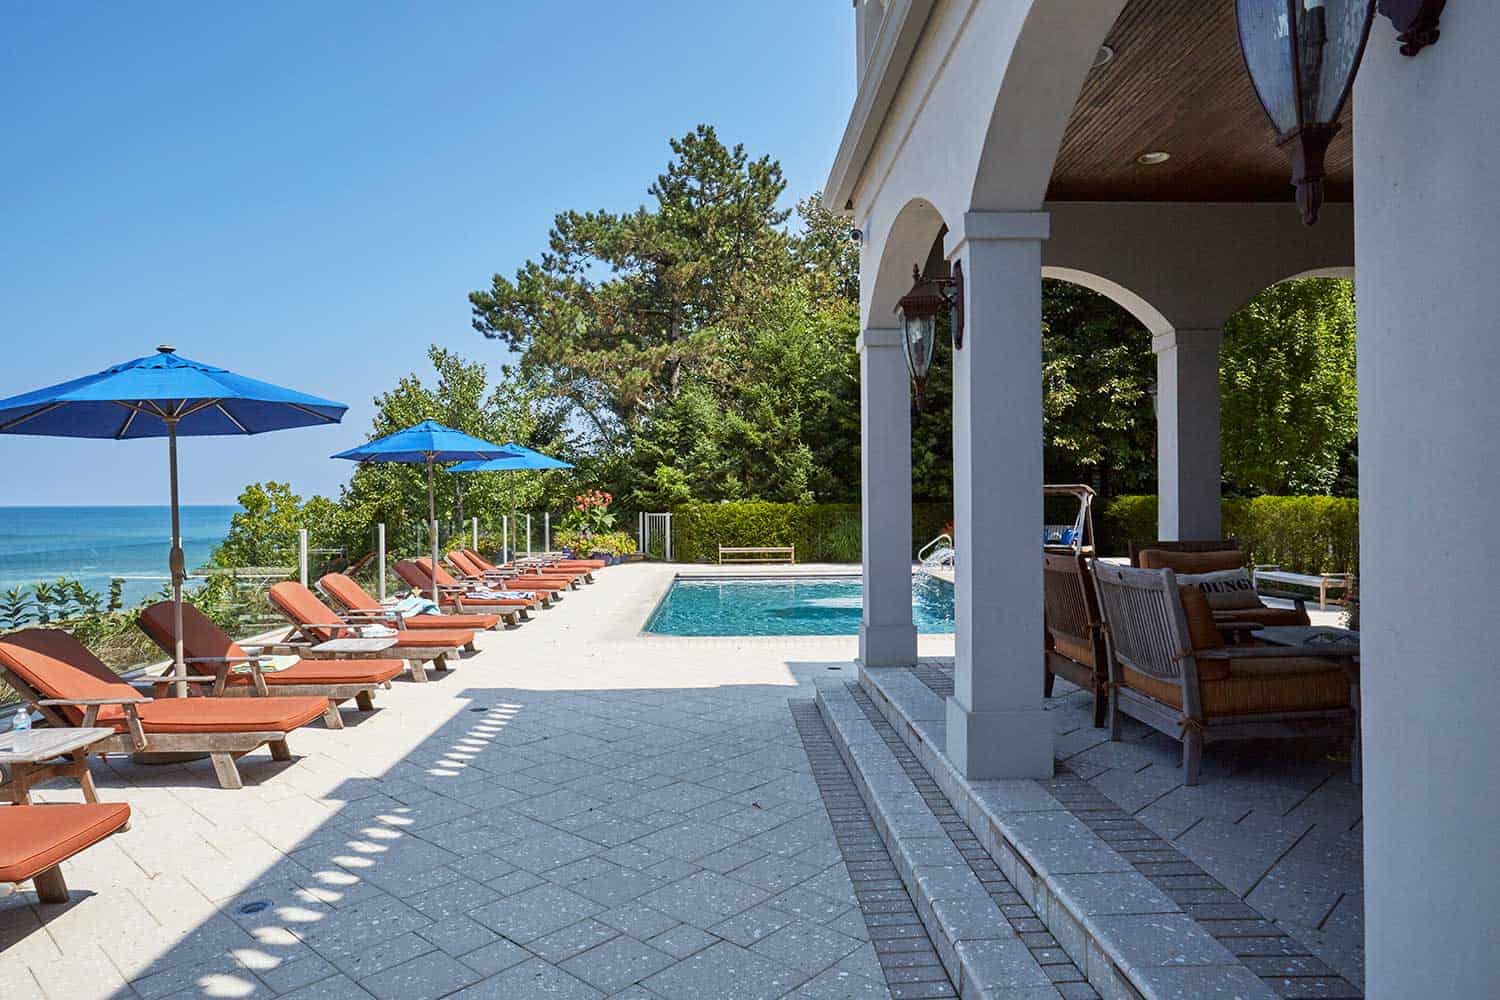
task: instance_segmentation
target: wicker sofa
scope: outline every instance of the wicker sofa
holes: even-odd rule
[[[1121,738],[1121,715],[1128,715],[1182,742],[1186,784],[1198,782],[1203,747],[1210,742],[1238,739],[1353,736],[1355,772],[1359,769],[1357,710],[1351,687],[1357,680],[1351,659],[1312,655],[1306,648],[1278,646],[1226,646],[1206,599],[1195,587],[1180,587],[1172,570],[1139,569],[1095,563],[1093,568],[1108,648],[1111,740]]]

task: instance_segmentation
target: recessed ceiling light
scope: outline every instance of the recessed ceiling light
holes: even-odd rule
[[[1151,151],[1142,154],[1137,158],[1137,162],[1141,165],[1152,166],[1164,163],[1171,158],[1171,154],[1164,151]]]
[[[1097,51],[1092,64],[1093,69],[1101,68],[1107,65],[1113,61],[1115,57],[1115,50],[1109,46],[1103,44]]]

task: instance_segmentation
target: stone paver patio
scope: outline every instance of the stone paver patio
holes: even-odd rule
[[[247,788],[235,793],[215,788],[207,763],[148,769],[117,758],[93,767],[104,798],[133,804],[133,828],[66,864],[74,901],[65,907],[38,907],[31,892],[0,901],[0,994],[7,998],[169,997],[428,998],[442,997],[823,998],[891,995],[789,702],[811,701],[819,682],[853,682],[853,638],[681,639],[641,636],[638,630],[673,573],[669,566],[619,566],[518,631],[480,636],[480,652],[425,687],[399,682],[367,719],[347,712],[345,731],[300,730],[287,765],[257,753],[242,764]],[[1206,760],[1204,786],[1173,791],[1161,753],[1136,739],[1111,747],[1064,720],[1083,711],[1061,701],[1058,754],[1151,827],[1189,851],[1197,828],[1205,857],[1222,856],[1214,875],[1239,891],[1238,873],[1289,915],[1306,914],[1299,930],[1327,934],[1331,954],[1358,940],[1359,900],[1338,883],[1325,901],[1328,860],[1341,872],[1358,843],[1358,798],[1341,794],[1325,763],[1268,759],[1221,774]],[[952,637],[923,637],[924,656],[952,655]],[[57,783],[40,797],[74,801],[77,791]],[[1241,857],[1247,843],[1277,858]]]

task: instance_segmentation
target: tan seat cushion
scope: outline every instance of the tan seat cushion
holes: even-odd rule
[[[1096,666],[1093,645],[1089,642],[1053,629],[1051,635],[1055,651],[1065,657],[1092,669]]]
[[[1254,714],[1347,708],[1350,704],[1349,680],[1345,671],[1326,660],[1315,658],[1286,658],[1265,660],[1208,661],[1199,665],[1228,666],[1228,677],[1200,678],[1200,698],[1204,715],[1209,718]],[[1123,677],[1128,686],[1178,709],[1182,707],[1181,681],[1154,678],[1125,667]]]
[[[1244,552],[1237,549],[1202,552],[1177,552],[1159,549],[1144,549],[1139,554],[1140,568],[1153,569],[1170,569],[1177,573],[1199,574],[1240,568],[1246,565]]]
[[[1249,622],[1267,626],[1308,626],[1311,622],[1306,612],[1291,608],[1274,608],[1261,605],[1254,608],[1227,610],[1214,609],[1214,620],[1227,623]]]

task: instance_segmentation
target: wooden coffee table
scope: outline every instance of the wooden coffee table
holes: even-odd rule
[[[93,727],[89,728],[47,728],[18,733],[11,732],[0,735],[0,764],[9,768],[11,775],[9,793],[13,804],[30,804],[30,788],[54,777],[74,777],[79,781],[86,803],[98,803],[98,798],[87,764],[87,747],[115,734],[110,728]]]

